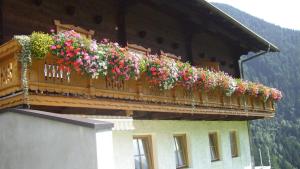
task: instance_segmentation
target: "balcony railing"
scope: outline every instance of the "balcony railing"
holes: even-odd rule
[[[22,84],[22,67],[18,59],[18,55],[21,49],[21,47],[17,41],[12,40],[0,47],[0,70],[1,74],[0,87],[0,108],[11,107],[24,104],[44,106],[77,107],[84,108],[109,109],[154,112],[164,112],[190,114],[204,114],[241,116],[259,118],[270,117],[274,116],[274,103],[270,99],[265,102],[261,99],[247,95],[238,95],[234,94],[229,97],[224,94],[219,90],[206,92],[194,89],[188,90],[181,86],[177,86],[170,90],[162,90],[149,84],[145,77],[142,77],[138,80],[131,80],[118,82],[104,78],[92,79],[72,71],[68,72],[59,69],[59,67],[53,59],[50,54],[43,59],[33,59],[27,75],[28,83],[28,95],[25,94]]]

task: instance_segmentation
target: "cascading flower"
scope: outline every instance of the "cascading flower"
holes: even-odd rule
[[[245,94],[256,97],[262,97],[266,101],[270,99],[277,101],[282,98],[282,93],[276,89],[267,87],[257,83],[249,82],[239,79],[235,79],[223,72],[216,72],[201,68],[197,68],[187,63],[183,63],[164,56],[151,55],[142,57],[132,54],[125,48],[120,47],[117,43],[110,42],[106,39],[104,39],[99,43],[95,40],[91,40],[84,37],[72,30],[73,31],[67,31],[56,34],[52,34],[53,43],[50,47],[50,50],[53,55],[57,57],[57,63],[61,69],[65,69],[69,71],[72,69],[82,74],[86,74],[93,78],[98,78],[99,76],[118,81],[140,78],[141,74],[145,72],[147,80],[153,85],[157,85],[160,89],[165,90],[171,89],[177,85],[181,85],[188,89],[195,87],[205,91],[210,91],[219,88],[228,96],[230,96],[234,93],[241,95]]]
[[[236,81],[231,77],[227,74],[223,72],[219,71],[221,72],[216,72],[217,78],[217,86],[225,92],[226,96],[230,96],[235,92],[236,88]]]
[[[179,84],[187,88],[187,89],[191,89],[197,81],[199,77],[198,78],[198,73],[196,68],[190,65],[189,63],[177,62],[178,72],[178,80]]]
[[[52,54],[58,57],[57,62],[60,66],[60,69],[67,69],[68,72],[71,68],[77,72],[81,73],[85,73],[89,75],[93,78],[98,78],[99,75],[106,75],[106,69],[107,65],[105,62],[105,58],[99,52],[97,43],[93,40],[89,40],[83,37],[78,33],[72,30],[71,31],[67,31],[52,35],[53,41],[54,39],[54,44],[50,48]]]
[[[174,87],[175,86],[178,79],[178,69],[175,60],[166,58],[162,58],[160,59],[157,57],[149,57],[148,61],[147,59],[146,70],[146,74],[148,79],[151,84],[156,85],[157,85],[162,89],[168,90]]]
[[[281,91],[278,90],[274,88],[271,88],[270,91],[270,95],[273,100],[277,101],[281,100],[283,96],[282,95]]]
[[[252,96],[257,97],[259,93],[259,84],[251,82],[249,82],[247,91],[250,96]]]
[[[238,95],[242,95],[245,94],[248,88],[248,83],[247,82],[240,79],[236,79],[236,87],[235,91]]]
[[[215,89],[217,85],[217,81],[216,74],[213,72],[207,69],[199,68],[197,69],[198,77],[198,81],[196,83],[197,88],[201,89],[205,91],[207,91]]]
[[[258,94],[259,96],[263,98],[264,101],[267,101],[269,98],[271,93],[269,92],[271,92],[269,88],[260,84],[258,86],[258,91],[259,89]]]
[[[109,51],[106,53],[108,61],[108,78],[110,78],[114,80],[122,80],[137,79],[139,76],[139,69],[138,64],[139,66],[139,60],[128,54],[127,50],[126,48],[122,48],[116,43],[107,43],[109,46]]]

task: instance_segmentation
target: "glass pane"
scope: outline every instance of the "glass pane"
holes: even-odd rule
[[[146,142],[145,139],[138,139],[138,143],[140,154],[141,155],[145,155],[145,149],[147,149],[146,144],[145,146]]]
[[[185,164],[184,159],[184,157],[182,151],[180,152],[178,152],[178,166],[183,166]]]
[[[142,169],[149,169],[149,162],[148,158],[144,157],[146,156],[141,156]]]
[[[184,146],[185,142],[185,136],[174,136],[175,154],[176,162],[176,166],[179,167],[187,165],[186,157],[185,155],[185,151],[186,151]]]
[[[209,136],[210,151],[211,153],[211,160],[217,160],[219,159],[218,148],[217,134],[215,133],[210,133]]]
[[[237,146],[236,133],[234,132],[230,132],[230,136],[231,148],[231,153],[233,157],[237,156]]]
[[[134,159],[135,165],[135,169],[143,169],[141,168],[141,164],[140,157],[139,156],[135,156]]]
[[[183,138],[184,137],[177,137],[177,142],[178,150],[181,151],[182,151],[183,147],[183,140],[182,142]]]
[[[133,139],[134,155],[139,155],[138,144],[138,143],[137,139]]]
[[[214,151],[214,148],[212,147],[210,147],[211,160],[215,160],[216,159],[216,155]]]
[[[209,142],[210,146],[213,146],[213,135],[211,134],[209,134]]]
[[[178,141],[176,136],[175,135],[174,140],[175,151],[178,150]]]

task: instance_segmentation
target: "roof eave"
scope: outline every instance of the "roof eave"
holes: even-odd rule
[[[230,22],[236,26],[241,29],[255,38],[260,42],[266,46],[266,49],[264,50],[265,49],[261,49],[265,51],[272,52],[280,52],[279,48],[278,47],[267,40],[250,29],[232,17],[225,12],[220,9],[209,2],[205,1],[203,2],[207,2],[202,4],[204,4],[209,8],[218,14],[225,18]]]

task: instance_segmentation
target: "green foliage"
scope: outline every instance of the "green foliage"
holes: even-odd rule
[[[31,50],[32,56],[39,59],[43,59],[48,52],[49,52],[50,48],[50,46],[54,43],[52,37],[48,34],[47,34],[40,32],[33,32],[30,37],[31,39],[30,43],[31,45]]]
[[[16,39],[22,47],[21,49],[19,58],[22,66],[21,69],[22,67],[21,77],[22,75],[22,83],[25,99],[28,99],[29,91],[28,85],[28,81],[27,77],[28,67],[31,63],[31,48],[30,37],[25,35],[21,35],[19,36],[15,36],[14,39]]]
[[[263,156],[263,164],[268,165],[268,159],[266,153],[268,148],[270,149],[272,169],[300,169],[300,85],[299,87],[300,80],[300,31],[282,28],[273,24],[268,23],[227,5],[221,4],[214,4],[248,27],[264,37],[279,47],[281,53],[272,53],[258,58],[246,64],[245,74],[247,78],[252,81],[259,81],[263,83],[280,89],[284,93],[284,98],[277,106],[277,110],[275,118],[268,120],[261,120],[253,121],[251,126],[254,145],[252,150],[254,155],[256,164],[259,165],[260,161],[258,152],[258,148],[261,148]]]

